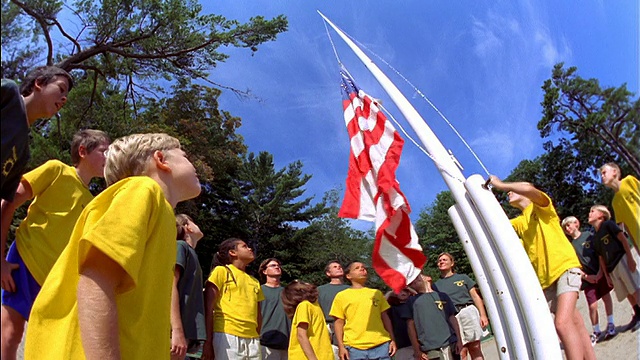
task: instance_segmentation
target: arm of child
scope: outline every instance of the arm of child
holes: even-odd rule
[[[257,306],[257,333],[260,334],[263,320],[263,316],[262,316],[260,303],[258,303]]]
[[[13,201],[7,201],[3,199],[1,202],[0,229],[0,256],[1,254],[0,263],[0,287],[6,291],[13,292],[17,291],[11,274],[11,272],[19,267],[19,265],[7,262],[5,252],[9,229],[16,209],[33,196],[31,187],[27,181],[22,179],[15,193]]]
[[[421,351],[420,346],[417,335],[417,331],[415,327],[415,323],[413,319],[407,319],[408,334],[414,353],[414,360],[428,360],[427,355]]]
[[[545,207],[549,206],[549,200],[544,194],[544,193],[536,188],[531,184],[527,182],[502,182],[496,175],[490,175],[490,182],[496,189],[507,192],[512,191],[521,195],[525,196],[538,206]]]
[[[339,351],[339,360],[349,360],[349,355],[347,350],[344,345],[343,339],[344,331],[344,326],[345,322],[344,319],[339,318],[335,318],[334,325],[334,331],[336,339],[338,343]]]
[[[480,320],[481,326],[483,329],[487,327],[489,322],[488,319],[485,308],[484,303],[478,292],[476,287],[472,287],[469,291],[473,301],[480,314]]]
[[[302,322],[297,325],[297,339],[304,353],[308,360],[317,360],[317,357],[310,343],[307,331],[308,329],[308,323]]]
[[[390,318],[388,314],[388,310],[385,310],[381,315],[383,324],[385,329],[389,334],[391,339],[389,346],[389,355],[392,356],[395,354],[396,350],[395,336],[394,336],[392,323]]]
[[[116,290],[126,275],[125,271],[120,265],[96,248],[92,247],[87,255],[86,260],[81,266],[77,292],[79,328],[84,351],[87,359],[108,360],[121,358],[118,328],[118,312],[116,302]]]
[[[635,272],[637,264],[636,263],[631,252],[631,247],[630,249],[629,243],[623,231],[619,231],[617,235],[617,239],[621,242],[625,251],[627,259],[627,264],[630,272]]]
[[[596,280],[599,281],[602,276],[605,276],[607,282],[611,287],[612,283],[612,282],[608,272],[606,269],[606,264],[603,257],[598,255],[600,266]]]
[[[218,295],[218,288],[214,284],[207,280],[205,287],[204,294],[205,316],[206,339],[203,347],[203,351],[202,360],[213,360],[215,357],[213,349],[213,324],[214,326],[213,316],[214,302]]]
[[[179,264],[175,266],[171,300],[171,355],[183,358],[186,354],[187,346],[187,342],[184,335],[184,332],[180,310],[180,299],[178,285],[182,272],[182,268]]]
[[[450,315],[448,319],[451,326],[454,330],[457,338],[456,348],[456,352],[458,355],[462,351],[463,345],[462,339],[460,331],[458,324],[458,322],[454,315]]]

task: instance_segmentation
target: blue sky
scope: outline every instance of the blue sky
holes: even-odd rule
[[[306,194],[320,200],[327,190],[344,187],[348,164],[349,142],[342,115],[339,68],[321,18],[315,11],[320,10],[338,26],[389,63],[421,90],[449,119],[475,151],[491,173],[505,178],[522,159],[532,159],[543,152],[542,141],[536,127],[541,117],[542,83],[550,77],[553,65],[558,62],[577,67],[579,76],[599,79],[602,85],[617,86],[626,83],[629,90],[637,94],[640,80],[639,69],[639,6],[637,1],[454,1],[257,1],[204,1],[204,11],[244,21],[257,14],[269,18],[282,13],[289,18],[289,31],[280,35],[276,41],[261,46],[253,56],[247,50],[229,49],[230,58],[212,72],[211,80],[229,86],[249,90],[262,101],[240,99],[227,90],[220,100],[220,107],[243,119],[240,131],[251,152],[267,151],[273,154],[278,169],[298,159],[304,163],[304,172],[313,175],[306,188]],[[396,175],[412,207],[414,220],[421,210],[432,203],[438,192],[448,189],[431,160],[406,139],[405,148]],[[441,118],[405,83],[386,66],[373,59],[410,100],[445,146],[452,151],[463,166],[465,175],[486,174]],[[337,35],[330,31],[339,55],[361,89],[382,101],[404,127],[410,128],[373,77]],[[355,223],[363,229],[369,225]]]

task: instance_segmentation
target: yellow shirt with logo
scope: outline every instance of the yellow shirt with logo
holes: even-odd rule
[[[148,177],[139,176],[124,179],[109,187],[89,203],[79,218],[68,245],[52,269],[35,302],[30,317],[26,338],[25,359],[63,359],[68,360],[85,359],[79,325],[77,297],[84,295],[77,293],[80,270],[90,249],[95,247],[119,264],[126,274],[116,293],[118,335],[122,359],[170,359],[170,306],[173,276],[176,254],[176,238],[175,215],[158,183]]]
[[[306,356],[298,340],[298,324],[307,323],[307,335],[312,348],[318,360],[333,360],[334,356],[332,348],[330,336],[327,327],[322,309],[317,302],[312,303],[306,300],[297,305],[292,321],[291,332],[289,343],[288,354],[289,359],[305,359]]]
[[[378,289],[365,288],[356,289],[352,288],[346,289],[338,293],[335,298],[330,311],[331,316],[345,320],[343,340],[345,346],[350,346],[359,349],[364,350],[373,348],[391,340],[389,334],[385,328],[381,316],[390,306],[382,293]]]
[[[214,284],[218,290],[218,296],[214,303],[214,332],[224,333],[244,338],[259,338],[259,334],[257,330],[258,320],[259,302],[264,300],[264,296],[258,280],[231,264],[224,266],[216,266],[210,275],[208,281]]]
[[[573,247],[562,230],[558,216],[549,197],[544,194],[549,202],[548,206],[542,207],[532,203],[523,210],[522,214],[511,220],[512,226],[522,241],[523,245],[540,282],[542,289],[549,287],[567,270],[571,268],[580,268],[581,266]]]
[[[28,209],[26,218],[22,221],[16,232],[16,244],[18,251],[29,271],[37,282],[42,285],[51,269],[67,244],[76,221],[87,204],[94,198],[77,174],[76,169],[57,160],[51,160],[22,176],[29,183],[34,197]]]
[[[612,206],[614,211],[616,223],[624,223],[635,244],[635,246],[640,248],[640,183],[637,178],[630,175],[621,180],[619,191],[615,193],[612,202]]]

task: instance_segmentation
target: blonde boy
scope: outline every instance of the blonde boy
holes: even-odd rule
[[[630,175],[627,176],[621,180],[621,171],[617,164],[613,163],[608,163],[603,166],[600,169],[602,183],[607,187],[611,188],[615,193],[611,203],[615,214],[615,222],[618,224],[622,223],[625,226],[629,236],[637,251],[640,247],[640,183],[638,179]]]
[[[74,135],[71,145],[72,167],[57,160],[52,160],[23,175],[12,202],[2,200],[2,214],[1,219],[2,229],[0,246],[4,251],[8,233],[16,209],[28,200],[32,200],[26,216],[16,231],[16,239],[12,244],[8,252],[7,258],[1,257],[2,267],[2,341],[0,359],[15,359],[19,345],[23,337],[24,327],[36,297],[49,272],[67,244],[76,221],[85,207],[94,198],[89,189],[89,182],[96,177],[102,177],[105,164],[104,152],[109,145],[110,140],[107,134],[98,130],[81,130]]]
[[[34,304],[28,329],[25,352],[25,359],[169,359],[170,307],[173,271],[176,257],[176,230],[173,209],[178,202],[196,197],[200,191],[200,185],[194,168],[180,147],[179,141],[165,134],[137,134],[118,139],[109,147],[105,169],[105,179],[110,186],[92,201],[81,214],[67,246],[54,266]]]
[[[631,248],[623,232],[614,222],[610,220],[611,216],[609,211],[606,206],[600,205],[596,205],[590,208],[589,219],[589,224],[593,226],[596,231],[592,242],[596,253],[598,254],[600,262],[600,270],[597,277],[599,278],[603,273],[610,277],[618,301],[622,301],[626,297],[634,309],[635,315],[631,322],[626,327],[638,329],[640,309],[637,304],[640,302],[640,271],[637,266],[640,262],[640,258],[635,248]]]

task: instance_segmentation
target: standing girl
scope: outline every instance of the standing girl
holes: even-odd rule
[[[261,313],[258,304],[264,297],[258,280],[246,273],[246,266],[253,261],[255,257],[251,248],[242,240],[235,238],[231,238],[222,242],[219,247],[219,251],[213,256],[214,268],[205,286],[205,313],[207,337],[204,347],[203,359],[211,359],[213,352],[216,360],[260,360],[261,356],[259,338],[261,323]]]
[[[286,315],[293,318],[290,337],[288,355],[290,359],[329,360],[334,359],[329,332],[327,328],[322,309],[317,302],[318,298],[318,291],[315,285],[296,280],[286,286],[282,293],[282,302]]]
[[[443,253],[438,256],[437,265],[441,275],[441,279],[434,284],[435,289],[448,295],[453,303],[457,311],[456,318],[459,326],[462,343],[464,346],[460,354],[461,359],[465,360],[468,352],[473,360],[484,359],[481,347],[481,340],[483,332],[483,328],[487,328],[488,320],[483,301],[479,295],[476,287],[476,283],[466,275],[454,273],[453,270],[455,263],[453,256],[448,253]]]

